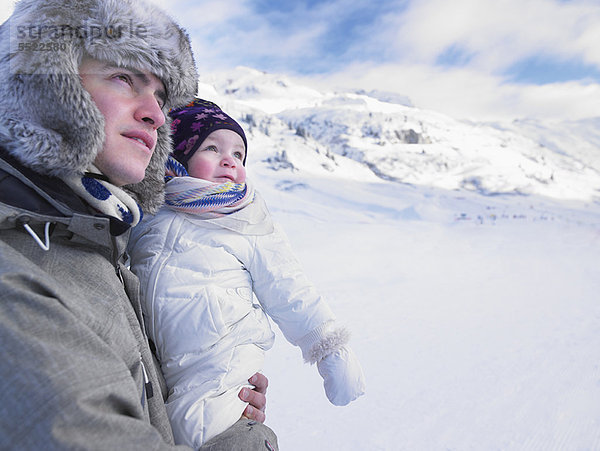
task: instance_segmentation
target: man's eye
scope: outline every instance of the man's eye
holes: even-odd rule
[[[132,84],[132,81],[130,76],[126,74],[116,74],[113,78],[124,82],[130,85]]]

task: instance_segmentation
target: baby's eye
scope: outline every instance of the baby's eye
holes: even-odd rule
[[[234,155],[237,159],[243,160],[243,154],[240,152],[235,152]]]
[[[218,150],[216,146],[211,145],[207,147],[204,150],[216,152],[218,152]]]

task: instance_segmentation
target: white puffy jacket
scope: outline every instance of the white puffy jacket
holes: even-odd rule
[[[289,342],[300,346],[306,360],[318,364],[326,355],[337,351],[352,352],[344,346],[347,339],[345,331],[334,326],[333,313],[304,274],[283,233],[273,222],[258,192],[253,203],[234,213],[217,219],[201,219],[194,215],[174,212],[166,207],[134,228],[130,241],[131,269],[140,277],[142,301],[148,334],[155,344],[169,390],[167,405],[176,441],[196,448],[237,421],[246,406],[237,396],[241,388],[248,385],[248,378],[261,369],[265,351],[272,346],[274,338],[266,313],[276,322]],[[337,401],[331,398],[339,395],[326,393],[334,404],[345,404],[362,394],[363,387],[361,367],[348,369],[345,362],[341,383],[353,385],[351,394],[344,392]],[[350,356],[351,364],[359,365],[354,357]],[[253,291],[261,305],[253,302]]]

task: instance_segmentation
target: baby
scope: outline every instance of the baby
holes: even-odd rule
[[[349,331],[336,324],[332,311],[303,273],[282,231],[273,221],[262,198],[246,177],[245,165],[247,148],[246,136],[240,125],[213,103],[197,99],[183,108],[171,111],[174,149],[166,168],[166,204],[156,215],[147,218],[133,230],[130,242],[131,268],[140,278],[145,325],[149,336],[155,347],[169,391],[166,404],[177,443],[198,447],[239,420],[246,405],[237,396],[251,375],[262,369],[265,351],[272,347],[274,336],[267,315],[275,321],[289,342],[300,347],[306,362],[315,363],[323,379],[327,397],[334,405],[345,405],[364,393],[364,378],[360,364],[348,345]],[[260,304],[254,303],[253,292]]]

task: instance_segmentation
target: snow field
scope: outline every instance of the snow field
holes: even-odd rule
[[[341,183],[319,178],[302,178],[302,185],[291,176],[286,186],[297,186],[287,192],[274,189],[279,182],[266,172],[260,174],[260,187],[276,219],[283,225],[309,277],[321,290],[338,316],[354,331],[351,345],[361,360],[367,379],[367,395],[345,407],[331,406],[325,397],[317,370],[302,363],[300,352],[279,335],[274,349],[268,353],[265,372],[271,381],[267,423],[277,432],[282,450],[363,450],[600,449],[600,337],[598,333],[600,277],[597,261],[600,249],[600,215],[599,208],[583,210],[542,201],[532,209],[536,199],[467,197],[451,192],[429,191],[391,184]],[[486,215],[490,207],[497,211],[513,211],[502,218],[478,222],[476,214],[460,215],[462,207]]]
[[[600,181],[598,119],[551,123],[528,119],[506,123],[463,122],[373,93],[317,92],[282,77],[240,67],[234,73],[205,78],[202,92],[241,120],[249,138],[248,171],[278,221],[282,223],[306,271],[339,316],[353,331],[352,347],[361,360],[367,379],[367,395],[345,407],[333,407],[326,399],[317,370],[302,363],[300,352],[279,336],[263,370],[271,380],[267,423],[277,432],[282,450],[600,450],[600,304],[600,270],[597,262],[600,249]]]

